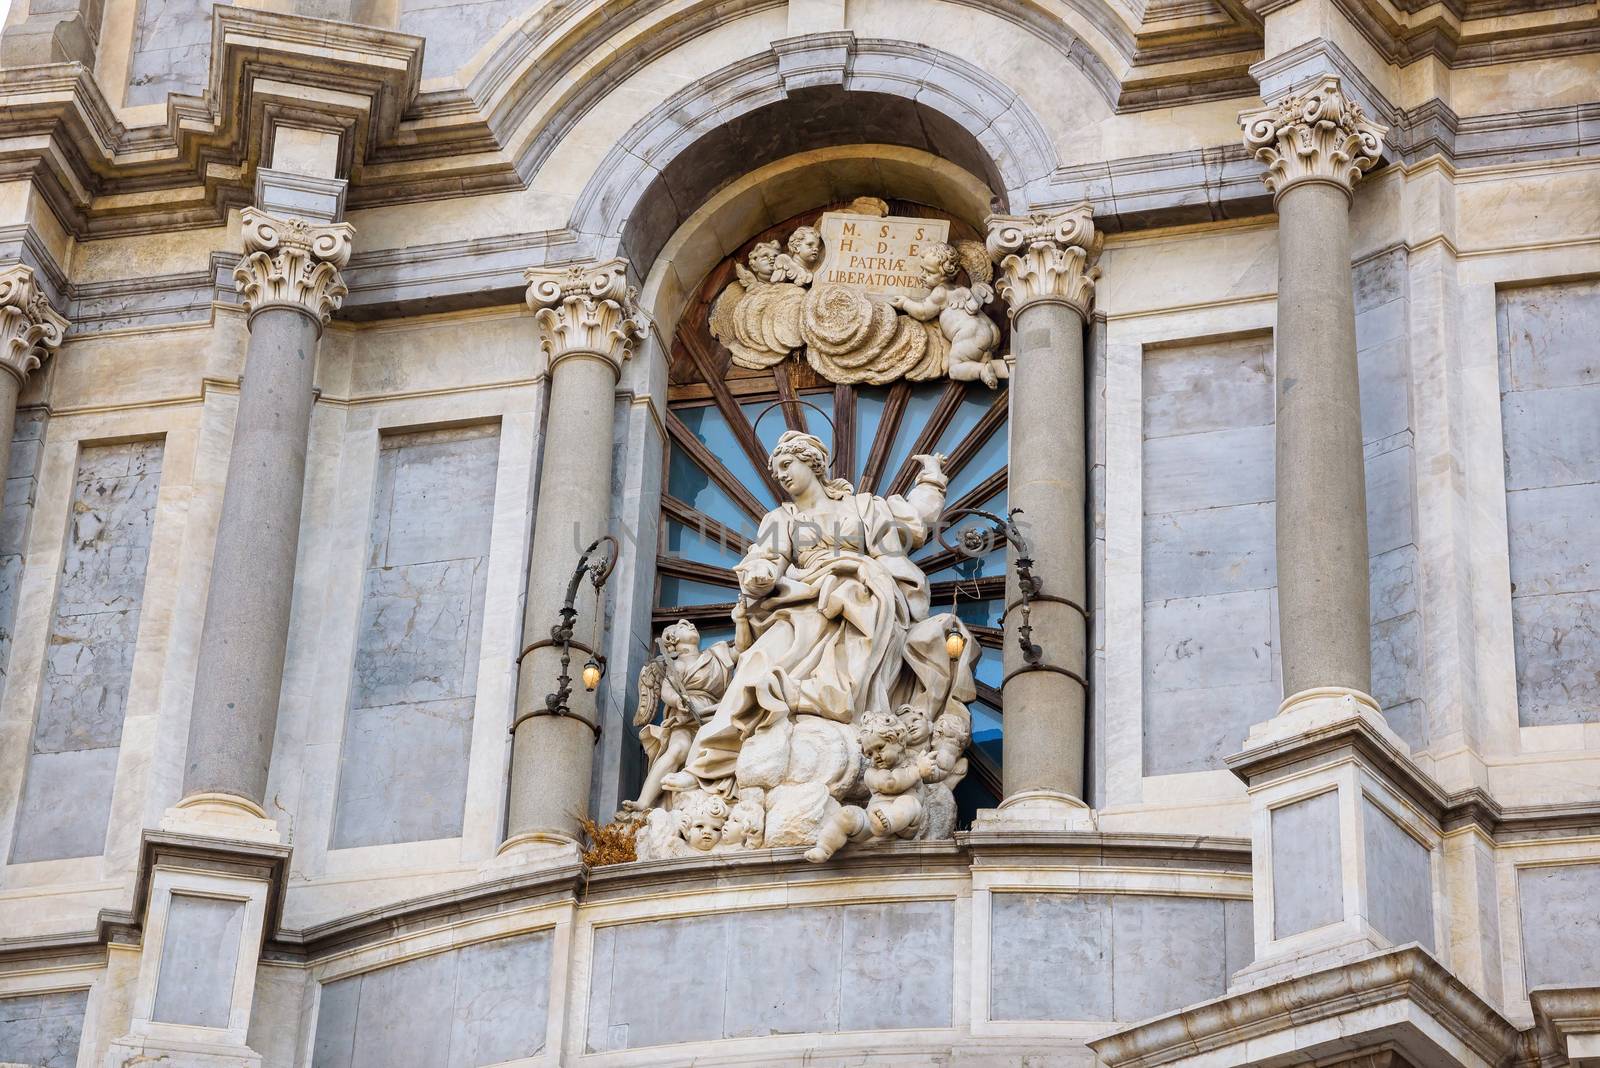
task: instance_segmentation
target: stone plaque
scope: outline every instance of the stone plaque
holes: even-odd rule
[[[918,295],[928,292],[917,259],[929,243],[948,241],[949,223],[944,220],[829,212],[823,215],[818,225],[824,242],[824,260],[815,275],[817,282],[852,286],[868,292],[885,294]]]

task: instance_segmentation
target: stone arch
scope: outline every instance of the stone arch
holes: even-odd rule
[[[850,33],[824,33],[781,41],[771,50],[727,66],[670,97],[630,129],[608,153],[577,200],[569,227],[596,256],[624,255],[640,275],[647,275],[672,234],[713,194],[746,173],[785,158],[846,145],[887,145],[911,149],[948,162],[986,183],[1000,209],[1019,212],[1038,202],[1058,159],[1042,124],[1021,98],[993,76],[964,60],[925,46],[899,41],[857,39]]]

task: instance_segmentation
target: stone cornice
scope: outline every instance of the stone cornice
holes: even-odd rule
[[[374,145],[394,141],[402,116],[420,86],[421,38],[398,33],[222,4],[213,9],[210,84],[202,96],[170,96],[164,126],[131,129],[121,122],[90,71],[76,63],[0,70],[0,106],[8,120],[0,136],[0,178],[31,178],[66,228],[79,238],[219,225],[249,198],[255,167],[268,164],[274,131],[280,122],[339,130],[341,169],[357,177]],[[173,190],[173,195],[151,200],[149,190]]]
[[[1092,208],[1086,203],[1056,213],[1025,216],[992,215],[986,222],[986,244],[990,257],[998,263],[994,285],[1008,304],[1013,317],[1031,303],[1046,301],[1067,304],[1087,320],[1100,270],[1096,265],[1104,239],[1094,226]]]
[[[618,374],[644,336],[640,325],[635,292],[627,283],[627,260],[616,258],[598,263],[584,263],[529,269],[525,275],[527,285],[526,298],[540,329],[540,345],[552,370],[562,359],[584,355],[598,356],[609,362]]]
[[[1245,144],[1268,169],[1262,180],[1278,199],[1297,184],[1312,182],[1336,185],[1349,194],[1358,178],[1379,161],[1387,128],[1369,120],[1361,107],[1346,97],[1338,78],[1329,76],[1307,91],[1290,95],[1269,106],[1240,114]]]
[[[0,269],[0,342],[4,347],[0,352],[0,365],[20,382],[60,345],[69,321],[54,309],[36,281],[34,269],[21,264],[12,264]]]
[[[1344,965],[1233,994],[1112,1032],[1087,1043],[1107,1068],[1144,1068],[1191,1063],[1211,1065],[1252,1063],[1244,1054],[1245,1043],[1295,1032],[1291,1046],[1309,1063],[1320,1063],[1324,1054],[1356,1055],[1365,1037],[1376,1051],[1397,1042],[1408,1059],[1417,1064],[1457,1064],[1432,1036],[1409,1021],[1422,1014],[1489,1064],[1502,1064],[1520,1046],[1520,1032],[1421,948],[1413,945],[1365,957]],[[1375,1016],[1386,1019],[1382,1030],[1365,1030]],[[1325,1052],[1314,1042],[1320,1036],[1328,1047]]]
[[[245,253],[233,273],[235,284],[251,317],[269,307],[291,307],[314,318],[321,328],[339,307],[347,291],[339,270],[349,261],[355,228],[347,223],[316,224],[297,217],[276,217],[252,208],[245,208],[241,215]]]

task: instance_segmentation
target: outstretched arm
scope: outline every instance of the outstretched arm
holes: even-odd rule
[[[938,316],[943,309],[942,295],[940,289],[933,289],[926,298],[919,299],[898,295],[889,297],[889,303],[919,321],[928,321]]]

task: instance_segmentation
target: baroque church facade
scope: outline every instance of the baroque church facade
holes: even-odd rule
[[[0,44],[0,469],[0,1064],[44,1068],[622,1068],[647,1065],[1600,1066],[1600,11],[1592,0],[320,0],[13,0]]]

